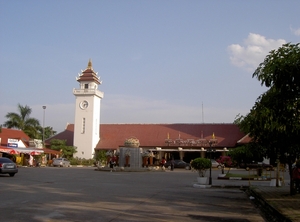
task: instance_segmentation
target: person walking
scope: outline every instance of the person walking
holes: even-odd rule
[[[32,167],[33,167],[33,157],[34,156],[30,155],[29,160],[29,166]]]
[[[111,158],[109,163],[110,167],[110,172],[112,172],[114,167],[114,163],[113,158]]]
[[[173,158],[171,161],[171,171],[173,171],[174,170],[175,162]]]
[[[160,164],[161,164],[162,169],[163,168],[166,162],[165,157],[163,157]]]

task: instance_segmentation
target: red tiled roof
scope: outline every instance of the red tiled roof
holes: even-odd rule
[[[98,84],[100,84],[99,78],[95,72],[91,69],[90,68],[85,70],[84,70],[80,76],[77,81],[79,82],[84,81],[86,81],[91,82],[89,81],[96,82]]]
[[[3,146],[7,146],[8,138],[13,139],[15,139],[22,140],[26,147],[28,147],[29,143],[29,139],[30,139],[28,135],[26,134],[21,130],[5,128],[2,128],[1,132],[0,133],[0,139],[1,137],[0,145]]]
[[[74,124],[68,124],[66,128],[63,132],[57,134],[52,137],[45,140],[45,141],[46,144],[50,144],[50,141],[53,139],[66,140],[66,145],[69,146],[73,146],[74,130]]]
[[[249,144],[247,143],[251,142],[252,138],[248,136],[250,135],[248,134],[246,135],[238,141],[236,142],[241,145],[244,144]]]
[[[123,146],[125,140],[132,137],[139,139],[141,147],[166,147],[165,139],[168,137],[173,140],[179,138],[179,133],[182,140],[191,139],[198,140],[203,132],[203,138],[210,139],[213,133],[218,141],[217,147],[228,148],[236,146],[238,141],[246,135],[242,132],[241,132],[236,124],[100,124],[100,139],[95,149],[116,149],[121,146]],[[68,145],[73,145],[73,140],[74,124],[69,124],[66,130],[49,139],[66,139]],[[175,147],[179,147],[177,143]]]
[[[59,151],[46,148],[41,149],[45,152],[43,153],[46,153],[56,155],[61,155],[61,152]]]
[[[118,148],[119,146],[123,146],[125,140],[133,136],[139,139],[140,145],[142,147],[153,147],[157,146],[159,147],[166,146],[165,140],[168,136],[168,134],[170,139],[174,140],[178,138],[180,133],[180,139],[192,139],[196,140],[201,138],[201,132],[203,132],[203,138],[210,139],[213,133],[218,141],[217,147],[232,147],[236,146],[237,141],[244,136],[244,135],[235,124],[102,124],[100,129],[101,139],[97,145],[95,149]]]

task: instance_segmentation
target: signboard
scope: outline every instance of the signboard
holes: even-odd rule
[[[18,148],[18,144],[19,140],[17,139],[12,139],[8,138],[7,147],[16,148]]]

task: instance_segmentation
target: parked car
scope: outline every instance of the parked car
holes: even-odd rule
[[[221,169],[222,165],[218,162],[217,161],[212,159],[211,161],[212,165],[212,168],[216,168]]]
[[[178,160],[174,160],[174,168],[183,168],[188,170],[192,169],[191,168],[190,164],[185,162],[186,161]],[[163,165],[167,168],[171,168],[171,160],[168,161]]]
[[[256,162],[254,163],[242,163],[241,162],[240,167],[246,169],[247,171],[251,169],[256,169],[260,168],[264,169],[268,171],[274,170],[273,166],[270,164]]]
[[[0,173],[3,174],[9,174],[9,176],[13,177],[17,172],[18,174],[18,169],[16,164],[11,160],[10,159],[5,157],[1,157],[0,160]]]
[[[52,165],[54,166],[63,167],[70,167],[70,161],[65,158],[55,158],[53,161]]]

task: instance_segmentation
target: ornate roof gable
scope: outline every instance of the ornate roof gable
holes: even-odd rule
[[[92,62],[90,58],[88,64],[88,65],[86,69],[83,71],[81,70],[82,73],[77,75],[80,76],[75,79],[79,82],[94,82],[98,84],[98,85],[103,83],[102,82],[101,80],[100,82],[100,77],[98,76],[98,72],[95,72],[92,67]]]

